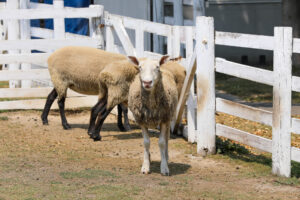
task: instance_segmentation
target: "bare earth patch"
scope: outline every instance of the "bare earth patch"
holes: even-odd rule
[[[300,199],[300,189],[299,178],[294,177],[289,179],[279,178],[271,175],[270,165],[255,159],[246,160],[242,156],[238,158],[224,154],[218,154],[207,158],[197,157],[196,152],[196,145],[188,144],[183,138],[174,138],[170,140],[169,150],[170,154],[170,177],[160,176],[160,157],[158,145],[158,131],[151,131],[151,175],[144,175],[140,173],[143,153],[143,141],[139,127],[133,125],[133,130],[129,132],[118,132],[115,115],[110,115],[104,125],[102,133],[102,141],[94,142],[88,137],[87,132],[89,117],[89,110],[79,112],[68,112],[67,117],[72,127],[72,130],[63,130],[58,112],[51,112],[49,118],[49,126],[43,126],[40,119],[41,111],[26,111],[6,112],[0,114],[0,199],[114,199]]]

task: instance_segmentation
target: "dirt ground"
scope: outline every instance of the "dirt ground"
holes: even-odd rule
[[[110,115],[103,127],[101,142],[93,142],[87,135],[87,125],[89,118],[89,110],[84,110],[79,112],[67,112],[67,118],[73,129],[67,130],[62,129],[58,112],[51,111],[49,118],[49,126],[43,126],[40,119],[41,111],[20,111],[0,113],[0,199],[94,199],[242,199],[300,199],[300,180],[296,177],[288,179],[272,176],[270,165],[256,160],[236,158],[223,154],[219,154],[203,158],[196,155],[196,145],[189,144],[183,139],[179,137],[171,139],[169,147],[170,157],[169,165],[171,176],[165,177],[160,175],[160,158],[158,144],[158,131],[151,131],[151,174],[145,175],[140,173],[143,154],[143,141],[140,129],[133,124],[133,130],[129,132],[119,132],[116,123],[116,116]]]

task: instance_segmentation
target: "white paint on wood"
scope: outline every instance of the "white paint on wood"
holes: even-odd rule
[[[293,41],[293,53],[300,53],[300,38],[294,38]]]
[[[90,37],[98,41],[99,43],[98,49],[104,49],[104,38],[102,30],[100,27],[101,23],[101,18],[99,17],[95,17],[97,18],[89,18],[89,27]],[[101,6],[99,5],[90,5],[89,8],[97,8],[101,10]],[[101,16],[102,18],[104,15],[104,13],[102,13]]]
[[[292,90],[298,92],[300,92],[300,77],[294,76],[292,76]]]
[[[272,139],[272,172],[277,175],[289,177],[291,173],[291,94],[292,86],[291,88],[292,70],[292,28],[286,27],[275,27],[274,32],[275,41],[274,56],[274,76],[273,99],[273,116]]]
[[[269,85],[273,85],[273,72],[268,70],[261,69],[233,62],[231,62],[221,58],[216,58],[216,72],[218,72],[249,80]]]
[[[31,36],[34,37],[42,38],[47,39],[52,39],[54,36],[53,30],[44,28],[32,27],[31,28]],[[72,40],[81,39],[91,39],[91,37],[83,35],[76,34],[72,33],[67,33],[66,31],[65,35],[66,39],[74,39]]]
[[[216,41],[215,41],[217,45],[221,45],[239,47],[250,48],[268,50],[273,50],[274,48],[274,38],[271,36],[254,35],[250,34],[231,33],[229,32],[220,32],[216,31]]]
[[[97,40],[93,39],[89,38],[91,39],[75,39],[77,40],[69,39],[59,39],[61,40],[53,39],[44,39],[24,40],[9,40],[1,41],[0,50],[19,50],[17,49],[24,50],[28,50],[32,49],[44,51],[54,50],[65,46],[87,46],[94,47],[96,48],[99,44]]]
[[[25,63],[29,63],[33,64],[40,65],[47,67],[47,60],[50,55],[50,53],[36,53],[32,54],[6,54],[0,55],[0,64],[7,64],[16,63],[20,63],[24,62]]]
[[[144,51],[144,57],[147,57],[151,59],[156,59],[158,60],[164,55],[156,53],[147,51]]]
[[[173,26],[169,31],[168,35],[167,36],[167,54],[172,57],[174,57],[173,44],[173,36],[174,38],[173,31]]]
[[[57,9],[53,7],[54,8],[38,9],[20,9],[10,8],[8,7],[0,12],[0,19],[11,19],[15,20],[24,19],[36,19],[67,18],[85,18],[96,17],[100,17],[103,11],[103,7],[101,5],[101,9],[97,8],[65,8]]]
[[[300,134],[300,119],[294,118],[292,118],[292,122],[291,131],[292,132],[296,134]]]
[[[139,57],[143,57],[144,55],[144,24],[143,22],[139,22],[137,25],[136,29],[135,30],[135,40],[137,56]]]
[[[65,37],[65,20],[62,16],[62,18],[55,18],[53,19],[54,23],[54,39],[64,39]],[[54,0],[53,3],[54,10],[55,9],[63,9],[64,7],[64,1],[62,0]]]
[[[7,22],[8,40],[17,41],[20,37],[20,29],[18,20],[12,19],[8,19]],[[8,9],[18,9],[19,7],[19,1],[17,0],[11,0],[7,2],[7,5],[5,9],[1,10],[0,15]],[[12,79],[9,82],[9,87],[11,88],[15,88],[20,86],[20,81],[16,81]],[[9,70],[16,70],[20,68],[20,65],[18,64],[9,64],[8,67]],[[15,50],[7,49],[9,54],[18,54],[19,52],[19,50]],[[3,42],[7,42],[6,41],[2,41],[0,46],[2,46]],[[13,15],[15,14],[11,12],[9,15]],[[6,49],[1,49],[4,50]]]
[[[134,47],[131,42],[126,30],[123,24],[121,19],[116,18],[112,18],[114,19],[111,19],[111,24],[112,22],[115,32],[116,30],[117,35],[120,40],[125,51],[127,55],[134,56],[136,56],[136,52]]]
[[[216,124],[215,123],[215,58],[214,21],[212,17],[197,17],[196,24],[196,37],[197,41],[196,45],[197,61],[197,152],[202,155],[213,154],[216,152],[215,131]]]
[[[265,124],[266,125],[272,126],[272,112],[249,106],[241,104],[231,101],[220,98],[216,98],[216,111],[232,115],[243,118],[249,120]]]
[[[33,97],[47,97],[49,93],[54,89],[50,87],[44,87],[42,88],[1,88],[0,91],[0,97],[3,98],[16,98]],[[68,92],[67,96],[70,97],[78,97],[85,96],[87,95],[80,94],[75,92],[71,90],[68,90]]]
[[[247,132],[243,131],[230,127],[221,124],[217,124],[216,127],[216,135],[219,136],[220,136],[236,141],[246,145],[248,145],[266,152],[272,152],[272,141],[269,139],[264,138],[256,135],[251,134]]]
[[[30,27],[30,20],[24,19],[26,20],[20,20],[20,39],[23,40],[27,40],[31,38]],[[23,9],[28,9],[29,7],[29,0],[23,0],[21,1],[20,2],[20,8]],[[22,80],[21,83],[21,87],[24,88],[30,88],[31,86],[31,80]],[[30,70],[31,68],[31,64],[29,63],[22,63],[21,65],[21,69],[24,70]],[[24,54],[29,54],[32,52],[29,50],[22,50],[21,53]]]
[[[173,36],[172,52],[172,57],[179,57],[181,53],[180,50],[181,52],[180,37],[180,31],[181,27],[179,26],[173,26],[173,31],[172,38]]]
[[[22,70],[18,70],[10,71],[12,70],[6,71],[0,71],[0,81],[15,80],[23,80],[44,79],[50,79],[50,75],[49,74],[48,69],[30,69],[32,70],[28,70],[24,71]]]

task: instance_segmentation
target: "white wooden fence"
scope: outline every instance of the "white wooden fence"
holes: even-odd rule
[[[98,28],[99,18],[103,16],[105,25],[105,34],[106,50],[144,57],[159,58],[161,54],[145,51],[144,46],[144,38],[145,32],[167,37],[167,44],[168,54],[174,57],[179,56],[181,43],[186,44],[186,55],[182,55],[185,59],[181,62],[186,66],[187,75],[179,102],[176,114],[176,122],[172,128],[177,130],[186,101],[187,97],[187,125],[184,129],[183,134],[191,142],[197,142],[198,153],[205,155],[215,153],[215,139],[216,135],[225,137],[254,147],[273,154],[273,173],[285,176],[290,176],[291,160],[300,161],[300,150],[291,146],[291,132],[300,133],[300,120],[291,118],[291,91],[300,92],[300,77],[292,76],[291,71],[292,66],[291,53],[300,53],[300,39],[292,39],[292,28],[275,27],[274,36],[265,36],[219,32],[215,32],[213,19],[208,17],[199,17],[195,27],[189,26],[173,26],[111,14],[103,11],[103,6],[92,6],[88,8],[63,8],[62,1],[54,1],[54,6],[35,4],[29,4],[30,9],[18,9],[9,6],[0,12],[0,20],[7,20],[8,26],[8,40],[0,41],[0,50],[10,50],[9,54],[0,56],[0,64],[9,64],[32,63],[46,66],[46,60],[50,52],[60,47],[70,45],[99,47],[102,43],[100,32]],[[272,112],[250,107],[215,97],[215,71],[269,85],[274,85],[274,108]],[[274,72],[235,63],[219,58],[215,58],[214,51],[215,45],[221,45],[268,50],[274,51]],[[215,111],[225,113],[272,126],[273,136],[271,140],[216,123],[215,118]],[[20,70],[19,66],[15,68],[10,66],[11,71],[0,71],[0,80],[18,80],[49,79],[48,69],[32,69],[25,67]],[[29,28],[27,23],[23,23],[22,27],[27,24],[25,29],[32,35],[46,39],[31,39],[27,36],[21,39],[15,36],[9,36],[11,31],[18,31],[16,24],[21,20],[36,19],[54,18],[54,31],[38,28]],[[83,17],[90,18],[91,37],[77,36],[70,34],[65,34],[64,27],[64,19],[70,17]],[[10,98],[21,97],[46,97],[52,88],[7,88],[0,90],[0,97]],[[35,99],[33,100],[5,101],[0,102],[0,109],[39,109],[43,108],[45,100]],[[98,97],[87,97],[70,91],[66,104],[68,108],[93,106]],[[136,46],[133,46],[128,36],[126,29],[135,29]],[[115,34],[120,39],[122,47],[115,44]],[[29,53],[32,49],[41,50],[47,53]],[[194,74],[197,74],[197,82],[194,83]],[[194,92],[194,84],[197,85],[197,93]]]

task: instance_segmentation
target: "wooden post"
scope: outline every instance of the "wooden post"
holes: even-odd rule
[[[112,27],[111,23],[108,23],[109,19],[109,14],[106,10],[104,13],[105,25],[105,42],[106,40],[105,45],[105,50],[110,52],[114,52],[115,46],[115,42],[113,32],[113,25]]]
[[[290,177],[291,173],[291,94],[292,66],[292,62],[291,58],[292,54],[292,40],[293,42],[292,33],[292,28],[288,27],[275,27],[274,32],[275,41],[274,52],[274,73],[273,100],[272,144],[272,172],[277,175],[288,177]]]
[[[21,40],[28,40],[31,38],[30,25],[30,20],[26,20],[28,19],[24,20],[20,20],[20,36]],[[30,7],[30,1],[28,0],[23,0],[21,1],[20,2],[20,9],[29,9]],[[22,80],[21,83],[21,87],[24,88],[31,88],[31,80]],[[21,65],[21,69],[24,70],[30,70],[31,68],[31,64],[29,63],[22,63]],[[24,54],[30,54],[31,52],[31,50],[21,50],[21,53]]]
[[[65,19],[63,18],[54,18],[54,38],[57,39],[64,39],[65,37]],[[57,9],[63,9],[64,7],[64,1],[60,0],[54,0],[53,3],[53,7]]]
[[[14,20],[10,19],[8,20],[7,21],[7,26],[8,36],[8,40],[19,40],[20,36],[20,31],[19,24],[18,20]],[[17,0],[8,0],[7,3],[6,8],[11,9],[18,9],[19,7],[19,1]],[[9,87],[11,88],[15,88],[20,86],[20,81],[12,80],[11,80],[9,82]],[[9,64],[8,69],[11,70],[16,70],[20,69],[20,65],[18,64]],[[11,54],[17,54],[21,51],[17,50],[9,50],[8,53]]]
[[[191,84],[190,92],[189,95],[187,103],[187,117],[188,129],[187,127],[188,133],[188,141],[192,143],[196,142],[196,123],[195,106],[196,104],[194,100],[195,93],[194,90],[194,79]],[[189,60],[192,56],[194,49],[193,31],[193,27],[189,26],[191,27],[185,27],[186,47],[186,59]]]
[[[194,23],[196,23],[196,17],[199,16],[205,16],[205,3],[204,1],[206,0],[193,0],[193,11]]]
[[[144,55],[144,24],[141,20],[135,30],[135,36],[136,52],[138,57],[143,57]]]
[[[98,47],[100,49],[104,49],[104,38],[102,30],[100,26],[101,22],[101,18],[103,18],[104,14],[103,12],[104,10],[101,5],[90,5],[89,8],[97,8],[101,10],[102,10],[102,12],[101,17],[93,18],[89,18],[89,27],[90,37],[94,38],[95,39],[99,42]]]
[[[164,23],[164,0],[153,0],[153,21],[156,22],[160,23]],[[164,40],[161,36],[155,35],[154,34],[153,41],[154,52],[163,54]]]
[[[173,26],[173,39],[172,44],[173,42],[172,49],[172,56],[175,57],[179,57],[181,52],[180,51],[181,44],[180,39],[180,31],[181,27],[179,26]]]
[[[216,151],[216,147],[215,140],[216,134],[215,111],[215,52],[214,45],[215,47],[214,34],[214,21],[212,17],[196,17],[196,41],[197,63],[197,152],[204,156],[210,154],[214,154]]]

